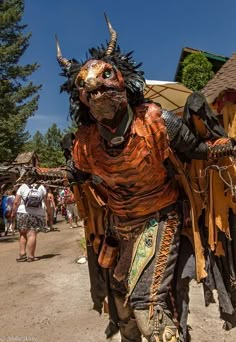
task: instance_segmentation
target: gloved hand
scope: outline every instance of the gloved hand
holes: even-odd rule
[[[84,172],[76,168],[75,168],[74,164],[72,160],[68,160],[67,163],[66,172],[69,183],[77,182],[78,183],[84,183],[90,176],[90,174],[86,172]]]

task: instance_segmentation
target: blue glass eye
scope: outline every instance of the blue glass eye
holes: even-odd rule
[[[104,78],[109,78],[111,75],[111,70],[107,70],[103,72],[103,78],[106,79]]]
[[[79,87],[84,87],[84,83],[85,84],[84,80],[80,80],[79,83]]]

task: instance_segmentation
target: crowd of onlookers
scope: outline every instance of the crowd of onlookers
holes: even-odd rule
[[[57,221],[57,216],[59,212],[69,224],[71,229],[72,228],[82,224],[79,220],[79,216],[75,199],[73,193],[69,187],[58,188],[46,187],[45,185],[46,194],[42,199],[42,206],[45,210],[45,218],[44,231],[46,232],[54,230],[54,225]],[[16,228],[16,222],[12,221],[11,212],[12,214],[13,205],[16,195],[17,191],[15,187],[12,189],[8,190],[1,196],[0,201],[0,230],[1,234],[6,236],[10,233],[15,234]],[[32,186],[28,186],[27,190],[29,191]],[[39,188],[42,189],[43,185]],[[36,187],[36,184],[32,185]],[[19,185],[18,189],[21,187]],[[21,199],[24,201],[24,198]]]
[[[57,188],[47,187],[41,184],[27,184],[25,183],[20,185],[17,189],[7,190],[1,198],[0,207],[0,222],[2,229],[1,236],[6,236],[9,234],[15,235],[19,231],[19,237],[20,253],[16,260],[19,262],[24,261],[36,261],[35,253],[37,234],[41,231],[46,233],[56,229],[57,215],[59,213],[65,218],[68,223],[70,228],[81,226],[83,226],[83,222],[79,220],[79,216],[76,201],[73,193],[69,187]]]

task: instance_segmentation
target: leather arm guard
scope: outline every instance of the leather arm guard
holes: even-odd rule
[[[204,143],[199,141],[199,140],[189,129],[183,122],[182,119],[175,114],[167,111],[162,111],[162,118],[164,119],[166,126],[171,148],[176,151],[179,155],[182,160],[184,156],[186,160],[193,159],[197,159],[204,160],[208,159],[208,146]]]
[[[230,139],[226,144],[224,143],[218,145],[212,146],[202,142],[195,136],[183,122],[182,119],[175,114],[167,111],[162,111],[162,117],[164,120],[166,125],[167,131],[170,141],[170,145],[176,152],[182,160],[201,159],[199,160],[215,159],[220,158],[226,156],[236,156],[236,139]]]

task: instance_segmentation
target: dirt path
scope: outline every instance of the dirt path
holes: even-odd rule
[[[42,233],[38,234],[37,255],[41,257],[39,261],[31,263],[16,263],[15,259],[18,253],[18,235],[0,238],[0,268],[1,272],[0,291],[1,295],[0,304],[0,342],[12,341],[57,342],[88,342],[92,341],[101,342],[106,342],[104,332],[107,321],[106,315],[99,316],[92,308],[92,302],[90,298],[87,264],[78,265],[75,261],[81,254],[80,240],[82,233],[81,228],[69,229],[64,220],[57,224],[58,230],[47,234]],[[222,323],[218,318],[217,307],[212,305],[208,308],[204,308],[200,286],[195,283],[191,286],[191,305],[190,324],[193,328],[192,337],[192,342],[224,341],[231,342],[236,342],[236,329],[227,333],[221,329]],[[117,335],[112,341],[121,341]]]

